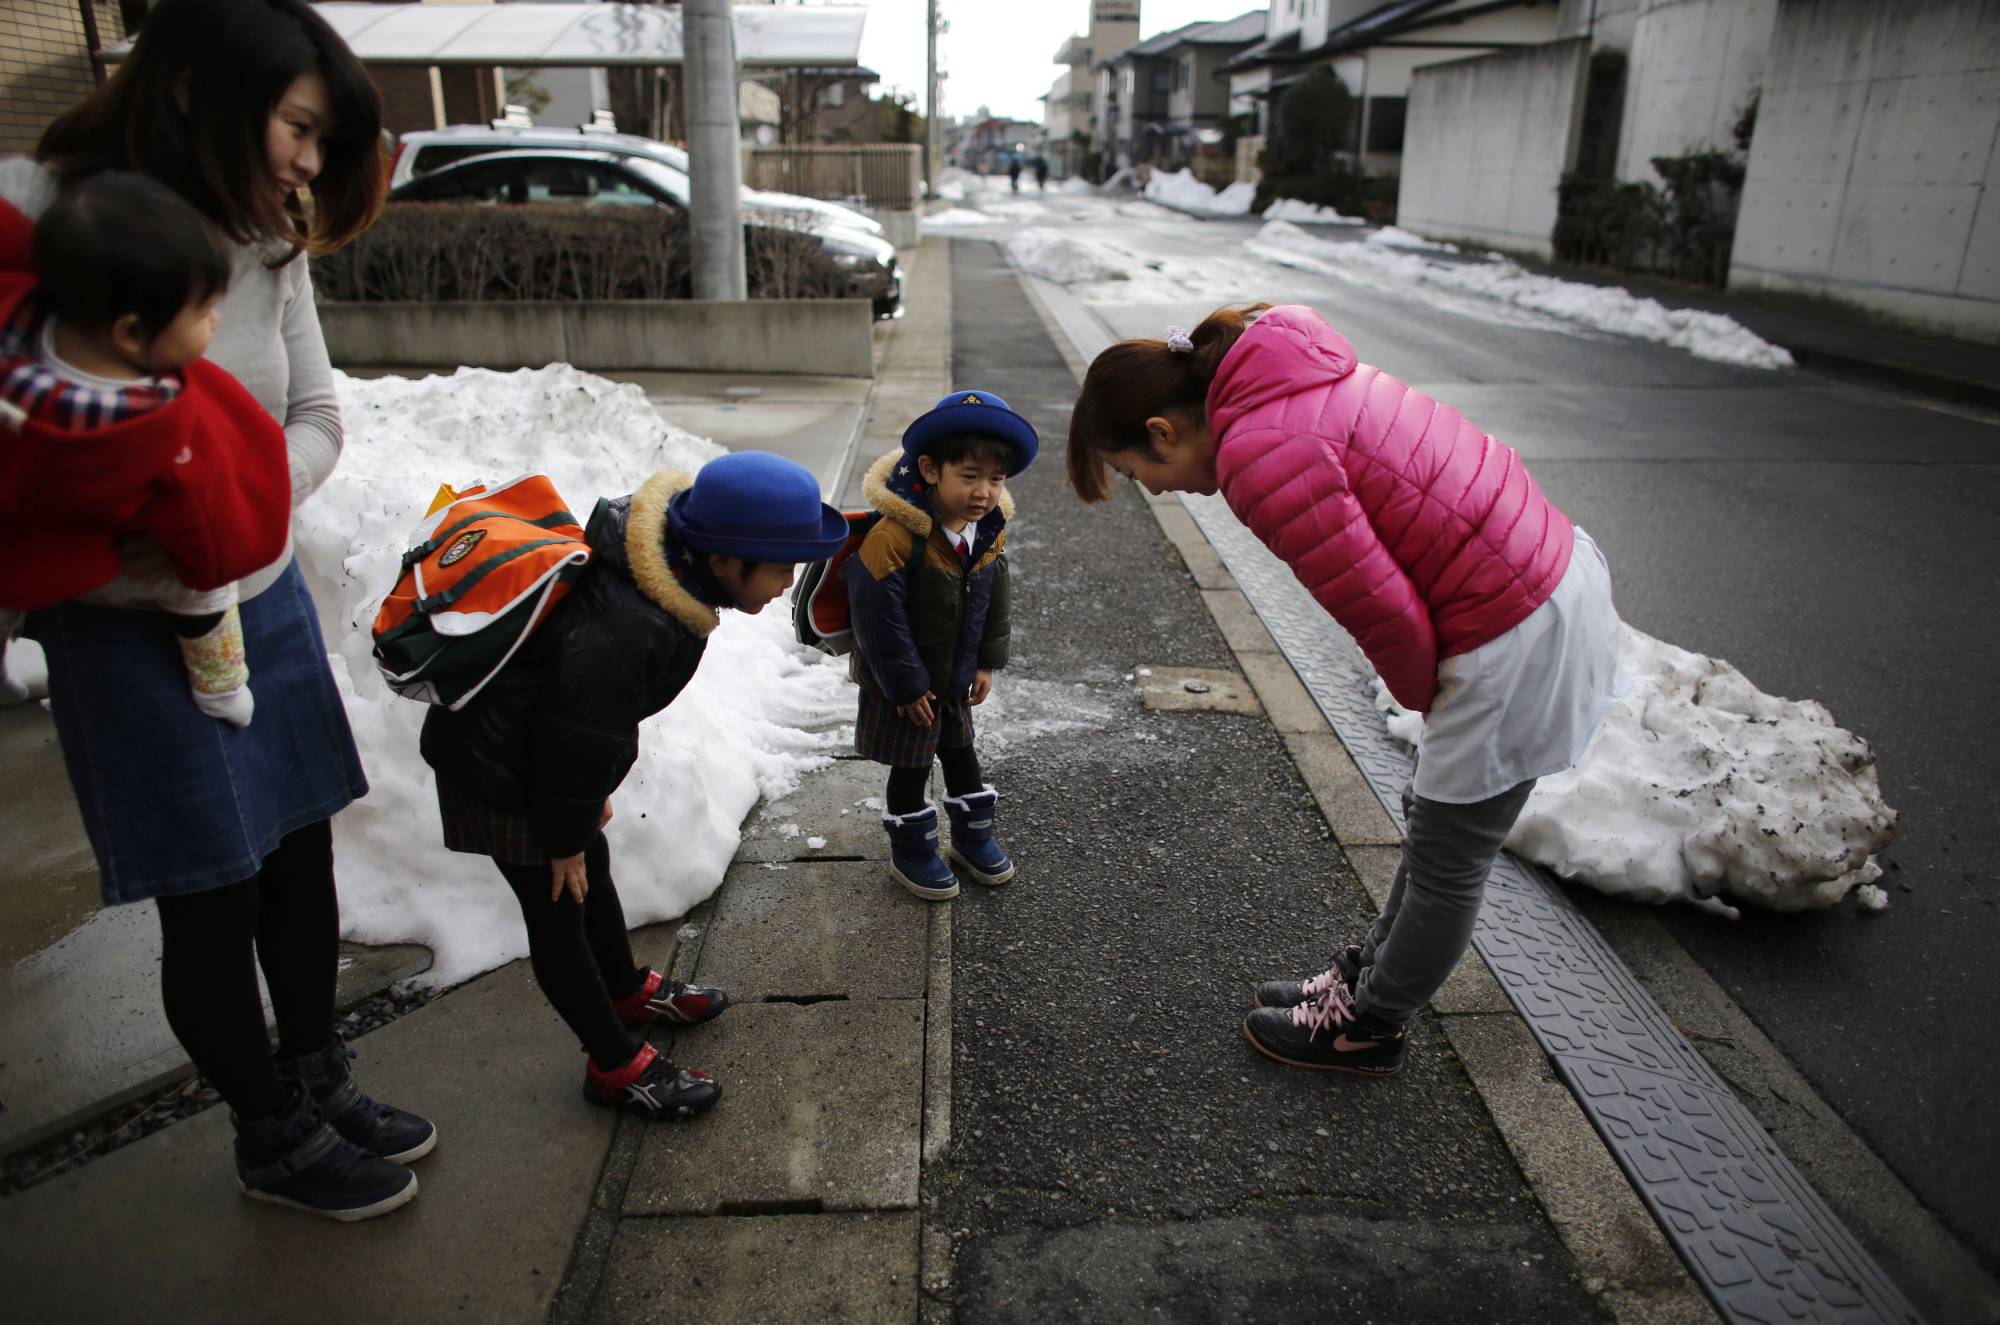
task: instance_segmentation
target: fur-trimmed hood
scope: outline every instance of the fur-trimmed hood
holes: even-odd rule
[[[633,495],[601,503],[592,521],[594,535],[600,519],[607,521],[606,538],[591,537],[592,546],[609,564],[622,564],[642,593],[700,638],[705,638],[719,625],[719,610],[696,596],[676,573],[669,552],[678,553],[678,539],[672,535],[668,512],[669,501],[679,492],[693,485],[692,475],[669,469],[656,472]]]
[[[870,466],[864,481],[864,496],[872,507],[908,529],[920,539],[928,539],[934,525],[928,487],[923,481],[914,460],[909,459],[904,451],[899,449],[886,453]],[[1015,515],[1015,504],[1011,490],[1002,486],[998,506],[979,521],[975,546],[990,541]]]

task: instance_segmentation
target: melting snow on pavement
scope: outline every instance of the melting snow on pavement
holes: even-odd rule
[[[1792,367],[1790,352],[1766,342],[1726,315],[1688,309],[1671,309],[1618,287],[1595,286],[1531,273],[1512,261],[1446,262],[1378,242],[1348,243],[1318,238],[1283,220],[1267,222],[1247,246],[1251,253],[1277,263],[1337,277],[1387,276],[1410,285],[1436,287],[1546,314],[1575,324],[1670,345],[1706,359],[1761,368]]]
[[[370,794],[335,818],[344,934],[365,943],[421,942],[437,953],[427,983],[452,984],[525,953],[525,933],[512,895],[485,858],[451,853],[442,848],[432,778],[416,747],[425,706],[389,693],[374,669],[368,631],[377,603],[395,580],[398,559],[439,486],[545,471],[582,519],[599,497],[629,493],[658,468],[696,469],[723,449],[663,421],[638,388],[556,365],[508,374],[465,368],[449,378],[363,380],[336,375],[348,441],[332,478],[299,510],[298,553],[322,616],[335,669],[371,784]],[[852,711],[844,665],[798,648],[791,640],[788,613],[780,602],[756,617],[727,612],[692,683],[673,706],[644,725],[639,761],[617,795],[608,829],[627,921],[636,926],[678,916],[714,891],[739,844],[741,822],[760,796],[780,795],[830,758],[838,733],[824,729]]]
[[[1022,271],[1060,284],[1127,279],[1128,273],[1112,252],[1100,245],[1043,227],[1030,227],[1009,238],[1005,247],[1010,259]]]
[[[1895,837],[1896,815],[1882,800],[1874,757],[1865,740],[1841,728],[1821,704],[1766,695],[1729,663],[1677,648],[1624,626],[1621,663],[1630,683],[1576,767],[1540,780],[1506,845],[1517,854],[1608,894],[1651,903],[1685,900],[1733,915],[1732,900],[1786,912],[1835,906],[1852,888],[1869,911],[1886,907],[1886,896],[1872,885],[1882,872],[1873,858]],[[1408,744],[1421,739],[1422,719],[1397,707],[1377,681],[1377,704],[1389,711],[1390,733]]]

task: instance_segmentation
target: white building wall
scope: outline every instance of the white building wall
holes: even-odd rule
[[[1989,0],[1907,0],[1890,7],[1868,0],[1781,0],[1734,248],[1730,285],[1827,295],[1954,334],[2000,342],[2000,61],[2000,7]]]
[[[1557,203],[1556,184],[1574,160],[1590,52],[1588,39],[1573,39],[1426,67],[1415,72],[1411,80],[1396,224],[1427,236],[1470,241],[1549,258]]]
[[[1650,162],[1654,156],[1676,156],[1707,149],[1734,150],[1731,129],[1763,83],[1779,0],[1649,0],[1637,17],[1629,49],[1626,98],[1616,169],[1620,179],[1658,181]]]

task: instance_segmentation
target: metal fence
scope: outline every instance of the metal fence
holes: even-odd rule
[[[879,210],[907,210],[917,208],[921,194],[921,148],[916,143],[836,145],[750,145],[744,152],[744,183],[754,188],[859,204]]]

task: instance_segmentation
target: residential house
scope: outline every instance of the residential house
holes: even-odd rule
[[[1542,44],[1557,37],[1560,0],[1316,0],[1270,0],[1268,36],[1230,61],[1223,70],[1233,100],[1261,102],[1258,133],[1270,132],[1270,105],[1287,87],[1317,68],[1332,67],[1361,108],[1354,127],[1356,159],[1369,174],[1395,174],[1399,168],[1411,74],[1416,68],[1512,48]]]
[[[1092,0],[1089,33],[1070,37],[1056,53],[1053,61],[1065,69],[1044,97],[1044,148],[1052,173],[1059,179],[1085,173],[1094,153],[1098,162],[1103,160],[1098,144],[1098,74],[1094,53],[1124,48],[1139,37],[1139,0]]]
[[[1191,23],[1117,51],[1100,63],[1112,75],[1103,95],[1111,128],[1104,138],[1111,162],[1119,167],[1147,164],[1175,167],[1191,164],[1201,147],[1217,145],[1225,138],[1229,93],[1218,77],[1225,63],[1263,38],[1267,14],[1255,9],[1227,21]]]

